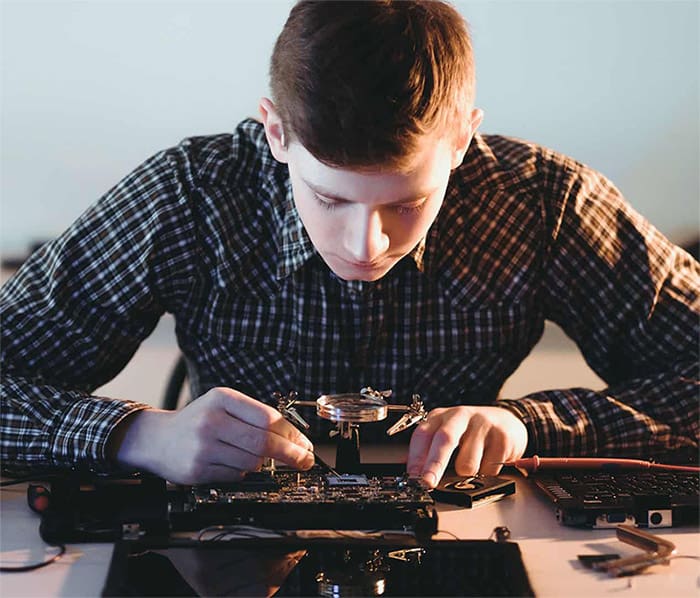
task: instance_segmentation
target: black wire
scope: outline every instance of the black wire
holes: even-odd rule
[[[46,566],[59,560],[66,553],[66,546],[61,544],[51,546],[58,548],[59,552],[48,559],[40,562],[27,565],[13,566],[0,565],[0,572],[7,573],[32,571]],[[0,482],[0,488],[5,488],[10,486],[22,484],[44,478],[47,475],[40,472],[35,472],[32,474],[19,477],[13,479]]]
[[[460,538],[458,536],[451,532],[446,530],[437,530],[436,533],[436,535],[442,533],[447,534],[451,536],[456,540],[459,540]]]
[[[28,565],[18,566],[0,566],[0,572],[26,572],[38,569],[53,563],[60,559],[66,551],[65,545],[61,544],[59,545],[53,545],[60,550],[57,554],[44,561]]]
[[[197,541],[204,543],[221,541],[228,536],[232,536],[232,539],[241,538],[255,538],[282,537],[286,535],[282,530],[262,528],[254,529],[246,529],[246,527],[235,524],[230,526],[224,525],[216,525],[203,528],[198,532]],[[205,539],[204,535],[211,532],[219,532],[212,537]],[[269,534],[276,534],[276,536],[272,536]]]
[[[686,555],[680,554],[682,555],[674,555],[668,558],[673,559],[685,558],[690,559],[700,560],[700,556],[696,555]]]

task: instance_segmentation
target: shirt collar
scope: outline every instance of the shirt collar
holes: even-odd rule
[[[295,272],[307,261],[317,253],[303,225],[295,205],[292,192],[291,183],[288,178],[286,185],[286,192],[284,202],[284,214],[282,223],[280,251],[277,267],[277,278],[280,280]]]
[[[285,278],[299,269],[311,258],[318,254],[302,222],[295,205],[290,181],[287,180],[284,204],[284,213],[281,234],[280,255],[277,266],[277,280]],[[427,239],[423,237],[409,254],[414,261],[419,272],[424,272],[424,257]]]

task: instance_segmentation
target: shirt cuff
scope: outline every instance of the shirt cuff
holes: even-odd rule
[[[64,467],[68,466],[77,469],[86,469],[96,472],[107,472],[119,469],[118,465],[107,458],[107,443],[110,435],[116,426],[125,418],[135,412],[151,408],[148,404],[90,396],[71,403],[61,418],[60,423],[52,433],[49,444],[49,457],[53,465]]]

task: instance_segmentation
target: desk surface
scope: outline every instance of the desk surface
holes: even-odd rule
[[[560,526],[555,519],[553,508],[524,478],[515,475],[517,493],[497,502],[471,509],[439,504],[439,528],[450,532],[463,539],[484,539],[490,536],[494,527],[505,525],[511,530],[511,539],[519,544],[532,586],[537,596],[698,596],[700,592],[700,560],[688,558],[676,558],[668,566],[652,566],[646,573],[629,578],[610,578],[604,574],[584,569],[576,559],[579,554],[617,553],[623,556],[637,553],[638,549],[617,541],[614,530],[582,530]],[[0,575],[0,595],[4,597],[27,596],[97,596],[101,593],[112,552],[111,544],[77,544],[68,546],[64,557],[52,565],[29,573],[5,573]],[[23,486],[12,486],[1,490],[0,515],[0,559],[4,565],[21,565],[42,560],[54,550],[43,545],[38,533],[39,517],[28,509]],[[700,555],[700,534],[697,528],[657,529],[658,534],[676,544],[679,555]]]

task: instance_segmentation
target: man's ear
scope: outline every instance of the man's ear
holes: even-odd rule
[[[451,168],[453,169],[459,166],[463,161],[464,157],[473,137],[481,123],[483,119],[484,113],[482,109],[475,108],[470,111],[469,122],[464,128],[455,145]]]
[[[266,137],[272,153],[275,159],[283,163],[288,163],[288,154],[287,147],[288,139],[286,139],[283,124],[274,104],[270,99],[264,97],[260,99],[259,110],[262,122],[264,126]]]

